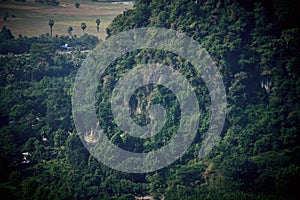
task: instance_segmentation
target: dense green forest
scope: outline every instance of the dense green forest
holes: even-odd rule
[[[175,30],[183,33],[197,41],[207,50],[216,64],[223,78],[227,96],[227,116],[220,140],[208,156],[200,159],[198,155],[205,132],[208,128],[210,99],[205,83],[189,63],[179,56],[168,52],[146,49],[128,53],[115,61],[106,71],[100,81],[96,95],[98,119],[110,140],[120,147],[135,152],[147,152],[164,146],[177,131],[180,112],[176,98],[172,92],[158,85],[149,85],[136,90],[131,100],[132,117],[137,124],[148,124],[147,112],[151,104],[158,103],[166,108],[168,126],[153,138],[143,139],[127,136],[115,125],[110,108],[110,96],[115,85],[119,78],[139,63],[149,63],[154,61],[169,66],[183,74],[195,88],[201,112],[201,116],[197,136],[192,145],[182,157],[169,166],[154,172],[144,174],[119,172],[106,166],[91,156],[82,143],[75,128],[72,116],[71,96],[76,74],[88,52],[101,42],[97,38],[86,34],[80,37],[64,36],[17,37],[12,35],[9,29],[3,27],[0,33],[0,159],[0,196],[9,199],[132,199],[136,196],[150,195],[157,199],[264,199],[299,199],[300,169],[300,100],[300,29],[296,14],[299,9],[295,0],[248,0],[136,0],[133,8],[116,17],[107,30],[108,37],[130,29],[142,27],[161,27]],[[67,43],[72,49],[65,51],[60,48]]]

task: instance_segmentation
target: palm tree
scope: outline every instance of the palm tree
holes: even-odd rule
[[[85,30],[87,26],[86,27],[86,23],[81,23],[81,28],[83,31],[84,34],[84,30]]]
[[[72,33],[73,29],[70,25],[67,30],[68,34],[71,35],[72,35]]]
[[[98,33],[99,31],[99,26],[101,22],[100,19],[96,19],[97,29]]]
[[[52,19],[49,20],[50,31],[51,33],[50,34],[52,38],[52,31],[54,24],[54,20]]]

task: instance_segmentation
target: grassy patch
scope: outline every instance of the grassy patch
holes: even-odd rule
[[[132,5],[116,4],[112,4],[108,2],[79,1],[65,0],[60,2],[59,6],[50,6],[41,4],[37,4],[32,1],[27,0],[27,2],[23,3],[12,1],[0,1],[0,28],[5,26],[11,30],[14,36],[18,37],[19,33],[25,36],[36,36],[47,33],[51,33],[48,24],[49,19],[53,19],[55,22],[53,29],[53,35],[68,35],[67,30],[69,26],[73,26],[73,35],[82,35],[81,24],[83,22],[87,24],[87,28],[85,32],[89,34],[95,35],[102,39],[106,36],[105,29],[117,15],[122,13],[124,10],[132,8]],[[98,17],[101,21],[100,27],[100,31],[98,34],[96,27],[96,20]],[[80,8],[75,8],[75,2],[80,2]],[[4,20],[5,15],[7,20],[5,22]]]

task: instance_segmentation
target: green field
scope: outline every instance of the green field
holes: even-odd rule
[[[83,22],[87,24],[87,29],[84,31],[89,34],[95,35],[102,39],[106,37],[106,28],[117,15],[122,13],[125,9],[131,9],[133,5],[127,4],[112,4],[108,2],[95,2],[88,0],[82,1],[66,0],[60,1],[59,6],[50,6],[42,4],[36,4],[33,0],[29,0],[25,3],[10,1],[0,1],[0,27],[6,26],[8,28],[12,31],[13,35],[17,37],[20,33],[24,36],[38,36],[46,33],[50,33],[50,29],[48,23],[49,19],[53,19],[55,22],[53,29],[53,35],[68,35],[67,30],[70,25],[73,29],[73,35],[82,35],[81,24]],[[99,34],[96,29],[96,25],[95,21],[98,17],[101,21],[100,28]],[[80,3],[79,9],[74,7],[75,1]],[[4,16],[8,16],[6,21],[4,21]]]

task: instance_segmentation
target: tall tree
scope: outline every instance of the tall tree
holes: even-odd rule
[[[101,21],[100,19],[96,19],[97,29],[98,33],[99,32],[99,28]]]
[[[52,36],[52,32],[54,24],[54,20],[52,19],[50,19],[49,21],[50,33],[51,37]]]
[[[76,2],[75,5],[76,8],[79,8],[80,7],[80,3]]]
[[[71,35],[72,35],[72,33],[73,29],[70,25],[67,30],[68,34]]]
[[[83,34],[87,26],[86,23],[81,23],[81,29],[83,30]]]
[[[0,33],[0,40],[2,40],[2,41],[14,39],[14,37],[11,32],[10,29],[7,29],[6,26],[3,26],[3,27]]]

